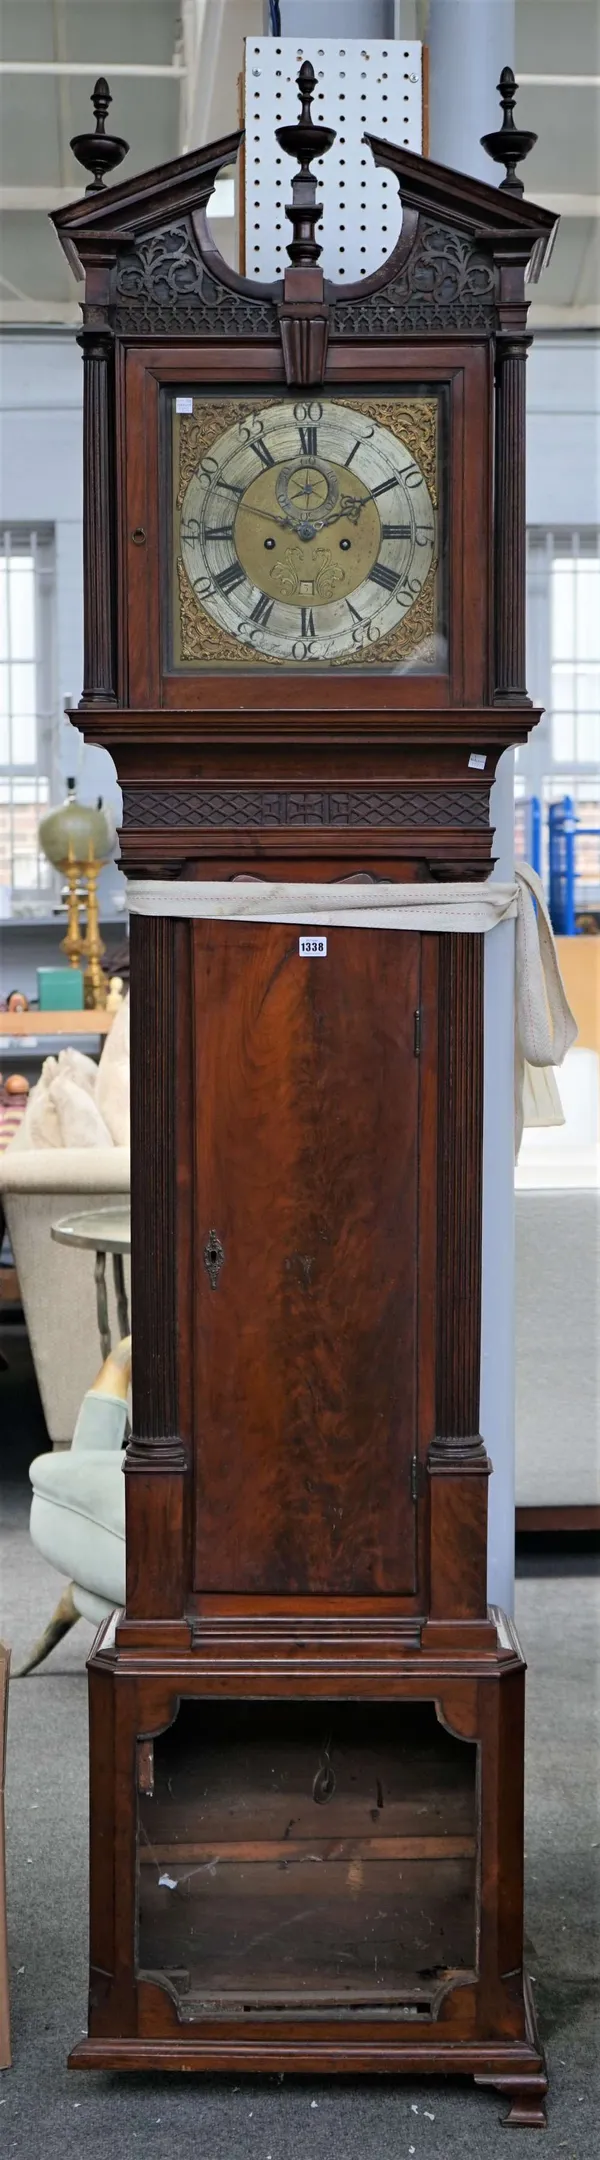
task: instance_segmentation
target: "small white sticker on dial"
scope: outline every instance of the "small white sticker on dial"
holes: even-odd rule
[[[299,954],[303,957],[321,957],[327,955],[327,937],[322,936],[299,936]]]
[[[193,398],[185,396],[178,396],[175,401],[176,409],[176,413],[181,415],[192,414],[193,410]]]

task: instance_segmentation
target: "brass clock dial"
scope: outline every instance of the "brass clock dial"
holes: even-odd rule
[[[249,410],[210,442],[210,451],[197,459],[180,500],[179,544],[182,567],[197,604],[228,641],[239,643],[240,655],[288,665],[365,664],[415,606],[438,558],[438,513],[431,484],[410,444],[356,406],[333,400],[286,400]]]

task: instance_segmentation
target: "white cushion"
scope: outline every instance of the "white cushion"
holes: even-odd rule
[[[118,1011],[105,1041],[99,1064],[95,1098],[96,1105],[116,1146],[129,1146],[130,1132],[130,1052],[129,999],[127,995]]]
[[[111,1136],[108,1127],[87,1086],[82,1085],[77,1075],[63,1069],[58,1072],[48,1091],[50,1100],[56,1110],[62,1147],[105,1149],[111,1146]]]
[[[111,1607],[123,1604],[125,1595],[125,1484],[122,1452],[71,1450],[37,1457],[29,1468],[33,1492],[30,1526],[32,1540],[47,1560],[62,1574],[83,1585],[89,1593],[107,1601]]]

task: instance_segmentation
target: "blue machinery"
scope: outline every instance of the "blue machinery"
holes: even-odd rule
[[[540,799],[536,796],[529,798],[519,798],[515,804],[515,854],[517,861],[526,860],[540,877],[542,873],[542,811]]]
[[[600,928],[600,826],[584,825],[578,818],[572,798],[568,795],[550,805],[548,811],[548,879],[550,915],[555,934],[571,936],[578,934],[578,916],[584,911],[597,916]],[[515,807],[515,858],[528,860],[539,875],[543,875],[543,835],[542,806],[538,797],[518,800]]]

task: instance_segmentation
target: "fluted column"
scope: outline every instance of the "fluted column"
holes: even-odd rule
[[[187,1458],[178,1427],[177,1322],[176,1115],[176,924],[171,920],[131,915],[131,1079],[133,1432],[125,1459],[127,1588],[125,1630],[138,1624],[182,1620],[185,1598],[185,1545],[184,1492]]]
[[[482,1149],[483,1116],[483,938],[472,933],[440,937],[439,1025],[438,1264],[438,1310],[436,1360],[436,1435],[430,1461],[462,1460],[482,1453],[479,1422],[481,1302]]]
[[[430,1561],[428,1642],[434,1642],[435,1631],[456,1624],[487,1626],[487,1529],[489,1462],[479,1425],[481,1310],[483,1103],[483,936],[474,934],[443,935],[439,938],[438,1063],[438,1238],[436,1368],[436,1427],[428,1458]]]
[[[113,346],[111,335],[84,330],[78,340],[83,350],[84,380],[83,409],[84,453],[84,508],[83,531],[84,582],[84,668],[83,705],[115,703],[116,604],[114,570],[114,491],[110,449],[112,392]]]
[[[527,340],[508,340],[498,345],[496,385],[495,528],[495,675],[496,695],[511,701],[526,698],[526,503],[525,480],[526,384]]]
[[[134,1300],[133,1359],[133,1435],[129,1455],[157,1467],[181,1461],[182,1450],[177,1431],[175,1220],[175,922],[165,919],[131,915],[131,1045],[132,1269]]]

